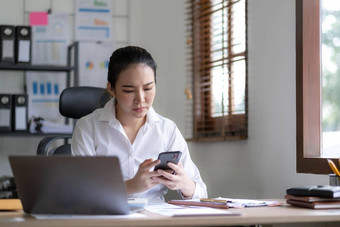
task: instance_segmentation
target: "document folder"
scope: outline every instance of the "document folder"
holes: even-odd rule
[[[31,62],[31,45],[32,47],[31,40],[31,27],[29,26],[16,26],[15,31],[16,31],[15,54],[15,62],[18,64],[30,64]]]
[[[13,126],[13,130],[17,132],[21,132],[20,131],[24,132],[28,131],[28,98],[26,94],[16,94],[14,95],[13,96],[13,109],[12,107],[13,113],[12,120]]]
[[[18,199],[0,199],[0,211],[7,211],[16,210],[20,210],[24,209],[22,207],[21,201]]]
[[[15,27],[10,25],[0,25],[0,64],[14,64],[15,60]]]
[[[11,124],[12,120],[12,115],[11,111],[12,107],[12,95],[10,94],[0,94],[0,132],[11,132],[12,130]]]

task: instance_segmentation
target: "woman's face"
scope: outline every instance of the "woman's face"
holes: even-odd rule
[[[154,73],[152,69],[148,66],[144,64],[132,64],[126,69],[121,72],[116,83],[115,89],[109,89],[115,97],[117,101],[117,117],[126,117],[143,118],[147,115],[148,110],[152,105],[155,97],[156,91],[156,86],[154,78]]]

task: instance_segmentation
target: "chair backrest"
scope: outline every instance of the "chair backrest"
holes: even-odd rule
[[[78,119],[94,111],[95,109],[103,107],[106,103],[111,97],[109,93],[105,89],[96,87],[83,86],[81,87],[69,87],[63,90],[60,96],[59,101],[59,110],[62,115],[68,118]],[[70,155],[71,151],[70,144],[66,144],[66,140],[71,138],[71,136],[66,136],[61,135],[59,136],[47,136],[42,139],[39,144],[37,150],[37,155]],[[64,140],[64,144],[53,149],[49,149],[50,146],[58,140]]]
[[[111,97],[106,91],[106,90],[102,88],[92,87],[82,86],[84,87],[70,87],[63,90],[60,96],[59,103],[59,110],[62,115],[66,117],[71,118],[78,119],[92,112],[96,109],[104,106],[105,104]]]
[[[53,155],[70,155],[71,153],[71,147],[69,143],[67,143],[67,139],[69,139],[73,136],[65,135],[62,135],[58,136],[47,136],[42,139],[39,144],[37,150],[37,155],[44,155],[48,156]],[[55,148],[50,148],[52,144],[59,140],[63,140],[64,144],[61,145]]]

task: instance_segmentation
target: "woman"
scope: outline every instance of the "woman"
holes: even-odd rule
[[[152,57],[144,48],[129,46],[115,50],[110,59],[108,73],[107,91],[114,97],[102,108],[78,120],[73,134],[71,146],[73,155],[113,155],[119,158],[128,196],[136,198],[138,197],[147,198],[149,202],[164,201],[164,196],[169,189],[178,191],[183,198],[198,198],[207,197],[206,187],[200,176],[199,171],[191,159],[186,142],[174,122],[156,113],[152,107],[156,92],[156,65]],[[159,153],[167,151],[181,151],[182,155],[179,164],[167,163],[174,173],[162,170],[153,171],[154,167],[160,162],[157,158]]]

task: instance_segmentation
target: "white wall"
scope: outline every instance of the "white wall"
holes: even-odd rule
[[[205,143],[190,143],[189,148],[193,159],[199,168],[202,176],[207,184],[210,196],[244,197],[255,198],[283,198],[287,187],[306,184],[328,184],[328,176],[320,175],[296,174],[296,165],[295,156],[296,151],[295,100],[295,0],[249,0],[248,8],[249,88],[249,138],[244,141]],[[185,97],[184,93],[185,81],[185,0],[131,0],[130,36],[131,44],[143,46],[151,52],[158,64],[157,93],[155,107],[160,113],[174,120],[183,132],[184,124]],[[0,138],[0,175],[10,172],[7,162],[7,154],[34,154],[39,139],[35,138]],[[0,23],[5,19],[14,23],[20,23],[15,16],[20,8],[11,7],[4,12],[3,5],[13,1],[0,0]],[[3,86],[4,79],[0,76],[0,93]],[[62,3],[58,0],[53,3],[56,7]],[[11,80],[6,81],[14,87]]]
[[[185,95],[184,91],[186,74],[185,49],[185,26],[184,22],[185,18],[185,0],[131,0],[131,44],[141,46],[147,49],[153,56],[157,64],[157,94],[154,107],[158,112],[174,120],[182,132],[184,129],[184,113]]]
[[[199,168],[202,176],[208,186],[208,193],[212,196],[247,197],[254,198],[283,198],[286,188],[297,185],[310,184],[328,184],[328,176],[320,175],[296,174],[296,168],[295,83],[295,0],[249,0],[248,7],[248,42],[249,54],[248,58],[249,86],[249,138],[244,141],[240,141],[205,143],[189,143],[192,157]],[[166,116],[176,121],[180,129],[184,131],[184,122],[185,98],[184,94],[185,76],[185,1],[135,0],[132,5],[132,42],[145,47],[151,51],[159,65],[158,76],[158,97],[155,105],[158,110]]]

